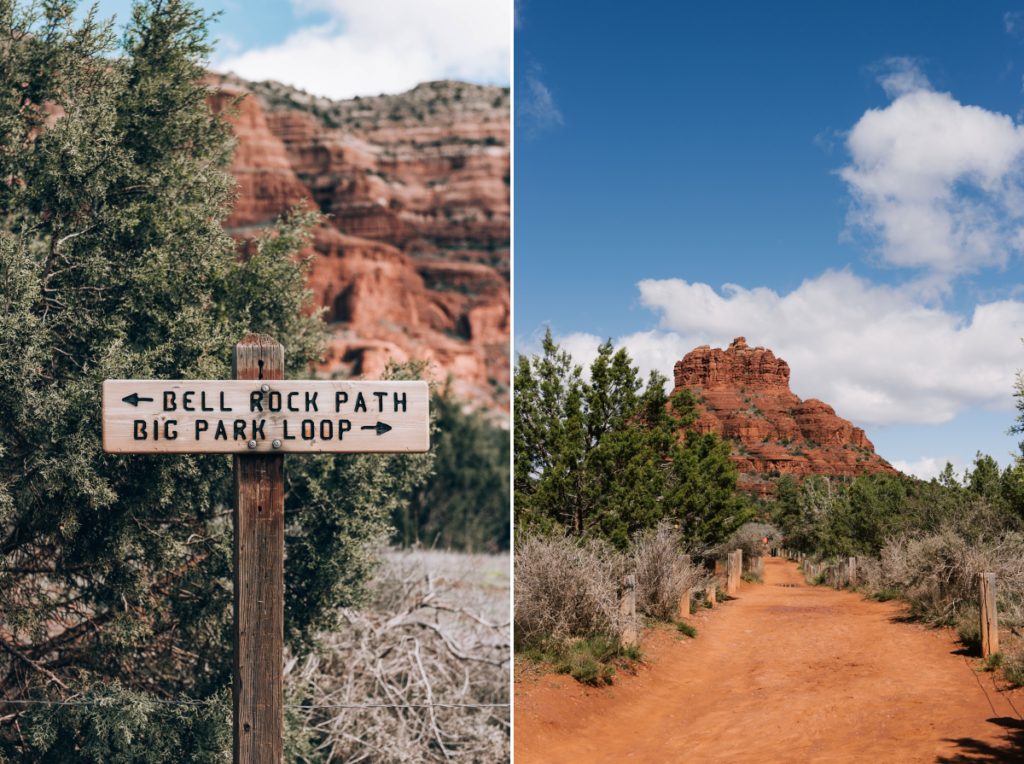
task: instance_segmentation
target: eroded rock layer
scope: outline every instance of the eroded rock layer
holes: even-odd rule
[[[226,112],[239,141],[232,169],[238,181],[238,199],[225,226],[239,239],[251,238],[295,204],[319,210],[329,217],[315,233],[309,283],[333,330],[321,371],[325,376],[378,376],[389,360],[427,360],[436,379],[452,376],[457,393],[488,407],[507,410],[509,382],[509,98],[507,89],[447,81],[425,83],[404,94],[338,101],[315,97],[276,83],[248,83],[233,77],[211,76],[211,105]]]
[[[674,368],[675,390],[688,389],[697,396],[699,416],[694,427],[700,432],[715,432],[732,443],[734,460],[741,474],[740,487],[763,495],[771,491],[771,478],[786,474],[801,478],[808,475],[838,475],[845,476],[896,471],[875,452],[873,445],[862,430],[836,414],[831,406],[817,399],[800,400],[789,388],[789,365],[767,348],[750,348],[743,337],[738,337],[724,350],[705,345],[690,351]]]

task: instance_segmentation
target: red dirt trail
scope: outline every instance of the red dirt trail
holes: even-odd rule
[[[793,562],[766,558],[765,584],[743,584],[736,599],[692,617],[700,633],[695,640],[681,639],[674,630],[656,629],[644,640],[645,664],[633,675],[619,671],[611,688],[592,689],[562,675],[525,675],[515,683],[515,764],[626,762],[1005,762],[1024,761],[1024,691],[998,692],[992,674],[977,672],[978,660],[963,658],[950,630],[933,630],[901,620],[903,606],[866,600],[859,594],[806,585]]]

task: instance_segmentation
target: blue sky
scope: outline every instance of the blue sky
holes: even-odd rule
[[[530,351],[546,324],[584,361],[600,337],[627,343],[642,368],[671,373],[672,362],[697,344],[723,345],[736,335],[772,348],[791,363],[793,388],[800,396],[821,398],[867,430],[881,455],[925,477],[950,460],[963,467],[980,449],[1007,463],[1018,439],[1005,433],[1013,419],[1013,379],[1024,363],[1024,263],[1024,5],[992,3],[653,3],[520,1],[515,38],[516,130],[515,169],[515,337],[517,349]]]
[[[510,77],[511,0],[430,0],[422,3],[409,0],[290,0],[270,3],[266,0],[197,0],[196,6],[223,14],[212,30],[217,43],[211,63],[216,71],[232,71],[251,80],[275,79],[318,94],[338,98],[404,91],[423,81],[450,78],[482,83],[508,85]],[[116,15],[122,22],[130,17],[131,0],[100,0],[99,6],[102,16]]]

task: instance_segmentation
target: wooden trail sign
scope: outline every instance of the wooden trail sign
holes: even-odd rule
[[[233,361],[234,380],[106,380],[103,385],[103,448],[109,453],[234,453],[234,526],[233,752],[235,764],[281,764],[283,752],[284,453],[426,452],[429,448],[429,391],[423,381],[284,381],[284,348],[269,336],[252,334],[236,345]]]
[[[290,381],[268,379],[265,368],[263,380],[106,380],[103,385],[103,450],[115,453],[203,453],[422,452],[429,448],[429,395],[426,381]]]

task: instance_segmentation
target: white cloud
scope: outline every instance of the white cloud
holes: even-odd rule
[[[927,77],[921,70],[919,65],[914,59],[907,57],[892,57],[883,62],[883,70],[878,79],[883,89],[890,98],[895,98],[904,94],[920,90],[931,90],[931,85]]]
[[[1024,29],[1024,12],[1018,11],[1006,11],[1003,16],[1004,28],[1006,33],[1014,37],[1020,37]]]
[[[337,98],[404,91],[423,81],[449,78],[481,82],[508,83],[509,77],[511,27],[511,0],[432,0],[426,3],[409,0],[293,0],[299,11],[327,13],[330,20],[324,24],[307,27],[290,34],[282,43],[229,56],[214,66],[252,80],[276,79],[316,94]]]
[[[944,286],[953,276],[990,266],[1002,266],[1024,246],[1024,131],[1011,117],[959,102],[949,94],[933,91],[925,77],[909,59],[893,59],[880,81],[893,100],[886,108],[868,110],[851,130],[846,141],[852,163],[839,171],[854,200],[848,221],[852,229],[863,231],[878,239],[880,257],[890,265],[924,269],[935,285]]]
[[[943,470],[947,463],[952,463],[954,472],[958,479],[963,475],[965,467],[953,458],[924,456],[913,461],[905,460],[895,460],[891,462],[893,467],[903,473],[917,477],[923,480],[930,480],[938,476]]]
[[[674,279],[640,281],[641,302],[660,314],[660,328],[616,338],[616,343],[626,346],[644,374],[654,368],[671,377],[674,363],[699,344],[726,347],[735,336],[745,335],[749,344],[768,347],[790,364],[792,389],[803,398],[819,398],[834,406],[840,415],[863,425],[944,423],[973,405],[1010,411],[1015,372],[1024,365],[1024,302],[1006,300],[977,305],[969,318],[919,302],[909,290],[873,284],[846,271],[830,271],[806,281],[786,295],[767,289],[726,285],[718,292],[709,285]],[[558,338],[582,364],[590,361],[600,338],[580,333]]]
[[[519,87],[516,97],[516,113],[517,121],[526,128],[528,133],[535,135],[548,129],[560,126],[564,123],[563,115],[557,106],[553,96],[548,87],[539,79],[539,67],[526,74],[523,87]]]

